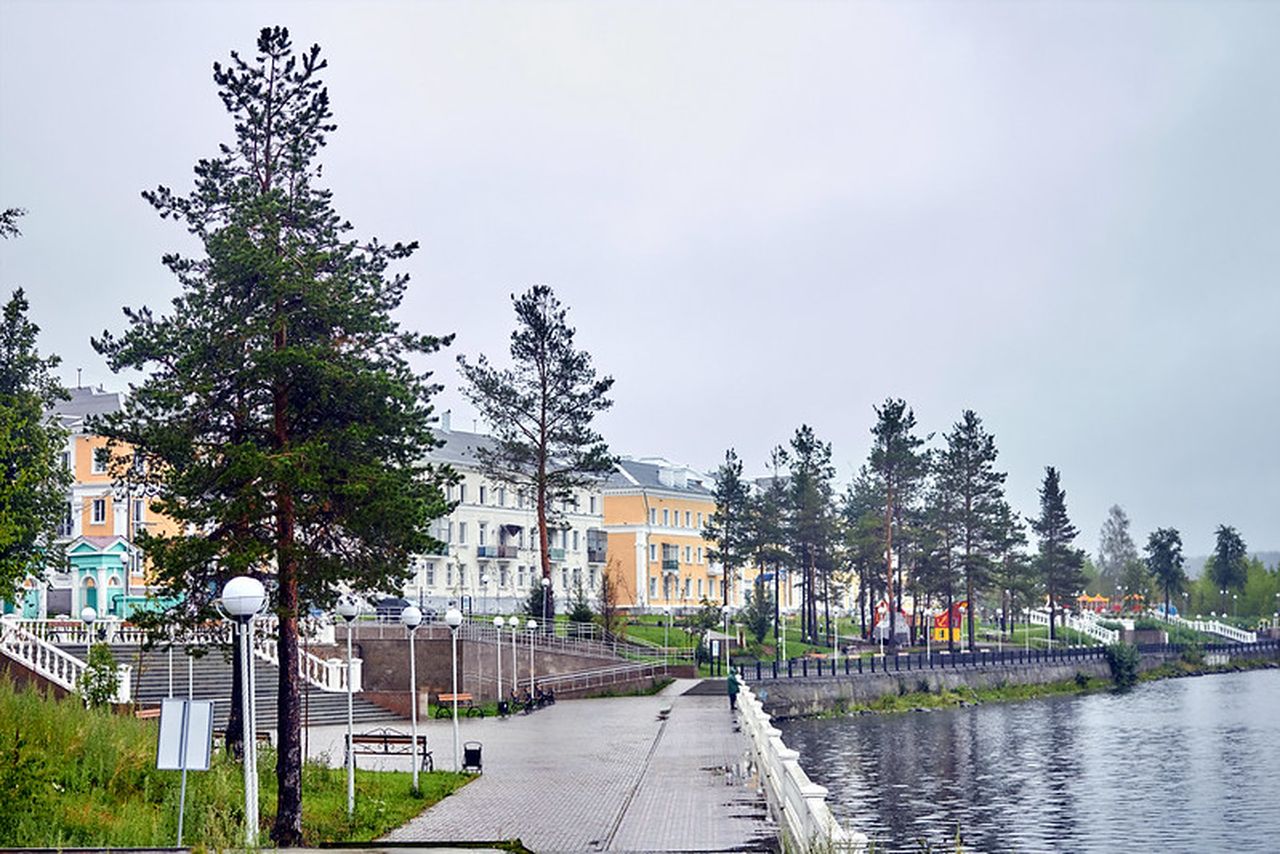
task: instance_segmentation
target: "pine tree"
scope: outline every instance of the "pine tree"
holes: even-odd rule
[[[996,560],[992,570],[991,581],[1000,597],[1002,605],[1001,632],[1010,631],[1010,610],[1031,605],[1038,583],[1034,563],[1024,551],[1027,541],[1025,527],[1022,520],[1006,503],[1002,503],[997,528],[999,532],[996,549]]]
[[[883,554],[889,615],[889,643],[896,643],[896,628],[897,614],[900,604],[895,597],[895,563],[894,538],[901,521],[900,509],[912,496],[927,468],[927,457],[919,450],[925,441],[914,435],[916,421],[913,413],[902,399],[887,399],[882,407],[874,407],[878,422],[872,427],[873,445],[869,460],[870,469],[875,473],[884,491],[882,503],[884,518],[884,543]]]
[[[722,578],[722,602],[727,606],[736,575],[749,560],[754,535],[751,530],[750,497],[747,483],[742,479],[742,462],[731,447],[725,454],[725,461],[716,472],[713,496],[716,508],[702,531],[702,537],[715,545],[707,551],[709,561],[719,563],[724,574]]]
[[[791,462],[787,496],[788,535],[803,578],[801,629],[802,637],[811,642],[817,640],[817,609],[820,586],[826,612],[826,624],[829,625],[829,585],[823,569],[830,569],[829,555],[832,547],[833,524],[832,513],[832,480],[835,472],[831,464],[831,445],[818,440],[809,425],[802,425],[796,432],[791,442]]]
[[[883,526],[884,519],[879,503],[884,493],[866,466],[862,466],[840,501],[839,518],[844,560],[857,580],[860,633],[864,639],[869,637],[869,609],[873,609],[879,591],[883,590],[880,562],[883,556],[884,531]]]
[[[1241,536],[1233,526],[1219,525],[1215,533],[1216,538],[1215,551],[1211,557],[1207,569],[1208,576],[1218,588],[1232,590],[1242,590],[1247,577],[1247,548]]]
[[[945,437],[947,445],[939,457],[939,476],[947,482],[956,499],[954,523],[957,540],[958,569],[964,580],[969,607],[967,613],[969,650],[976,650],[975,620],[977,590],[986,586],[1002,535],[1001,522],[1005,518],[1003,485],[1007,475],[994,469],[997,452],[993,436],[985,430],[979,417],[971,410],[964,410],[961,419]]]
[[[783,474],[790,461],[787,451],[779,446],[772,450],[770,456],[771,475],[750,498],[748,508],[750,539],[748,551],[759,566],[771,572],[773,584],[773,623],[775,648],[780,649],[780,625],[781,577],[792,564],[792,556],[787,548],[784,516],[787,504],[787,476]]]
[[[1116,589],[1127,568],[1139,559],[1137,548],[1130,534],[1130,521],[1124,510],[1118,505],[1114,505],[1109,509],[1108,516],[1101,529],[1097,563],[1100,576],[1104,589],[1111,590]]]
[[[567,324],[567,312],[547,285],[536,285],[520,296],[512,296],[517,319],[510,346],[511,368],[495,368],[483,354],[473,363],[460,356],[458,362],[465,384],[463,392],[492,430],[495,443],[478,451],[480,465],[489,478],[531,490],[535,500],[542,577],[551,579],[549,525],[555,521],[555,502],[573,502],[575,490],[591,485],[609,473],[616,464],[601,436],[592,427],[593,418],[613,405],[608,393],[614,383],[611,377],[598,378],[589,354],[575,347],[575,330]],[[548,590],[548,619],[555,614],[554,590]]]
[[[1170,613],[1170,603],[1173,595],[1185,587],[1187,580],[1183,569],[1184,559],[1181,551],[1182,545],[1179,532],[1172,528],[1159,528],[1150,535],[1146,547],[1146,564],[1157,585],[1163,593],[1165,613]]]
[[[235,127],[235,140],[195,166],[195,190],[184,196],[164,187],[142,194],[164,218],[178,219],[204,248],[202,257],[164,256],[181,287],[169,315],[126,309],[129,328],[119,339],[107,333],[93,343],[116,371],[135,369],[149,373],[120,413],[97,421],[95,430],[136,450],[144,464],[130,467],[114,455],[113,476],[139,480],[158,489],[157,510],[180,524],[180,534],[139,536],[162,595],[182,596],[183,607],[165,618],[174,622],[213,619],[212,601],[226,577],[246,573],[274,581],[279,661],[292,662],[299,657],[298,619],[312,607],[329,608],[344,589],[369,595],[402,591],[412,556],[437,545],[428,533],[430,521],[448,511],[439,473],[420,462],[432,446],[430,397],[438,388],[408,367],[409,354],[429,354],[448,341],[402,330],[391,316],[405,294],[407,276],[387,274],[390,264],[408,257],[417,245],[356,241],[333,206],[331,191],[320,186],[318,153],[334,128],[318,45],[296,54],[286,28],[262,29],[254,58],[214,66],[214,83]],[[295,667],[279,668],[277,806],[271,838],[280,847],[301,844],[300,675]]]
[[[29,304],[22,289],[18,289],[4,306],[0,321],[0,597],[14,602],[26,577],[44,578],[46,567],[61,565],[57,530],[65,515],[70,473],[61,460],[68,433],[49,414],[50,407],[68,396],[52,372],[59,363],[58,356],[41,357],[35,343],[40,328],[28,319]]]
[[[1061,488],[1059,475],[1056,468],[1046,466],[1046,474],[1040,490],[1040,516],[1031,523],[1039,539],[1038,567],[1048,596],[1050,615],[1050,639],[1055,637],[1055,623],[1059,596],[1071,596],[1083,586],[1085,579],[1082,569],[1084,561],[1084,552],[1071,546],[1078,533],[1070,521],[1067,513],[1065,492]]]

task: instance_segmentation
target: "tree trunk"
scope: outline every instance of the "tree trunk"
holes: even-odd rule
[[[826,644],[834,647],[834,638],[831,629],[830,600],[830,575],[829,571],[823,575],[824,610],[825,636]]]
[[[243,758],[243,734],[242,697],[243,688],[241,661],[241,643],[240,632],[232,628],[232,692],[225,736],[225,744],[228,755],[238,759]]]
[[[301,746],[301,696],[298,666],[299,654],[298,621],[299,603],[296,559],[290,558],[280,563],[280,578],[278,620],[278,658],[280,662],[278,687],[277,784],[278,790],[276,819],[270,837],[278,847],[301,846],[302,801],[301,780],[303,761]],[[289,534],[292,541],[292,517],[289,518]],[[293,509],[289,503],[290,517]]]
[[[774,626],[775,658],[779,656],[780,645],[780,566],[775,563],[774,570]]]
[[[890,646],[894,645],[896,638],[896,617],[893,594],[894,581],[893,560],[893,527],[892,523],[894,504],[894,492],[890,475],[886,479],[888,487],[887,491],[886,514],[885,518],[886,526],[886,595],[888,627],[888,636],[887,641]]]
[[[542,632],[554,634],[548,629],[554,625],[555,605],[555,598],[549,550],[549,534],[547,524],[547,509],[546,464],[545,445],[539,461],[538,480],[536,485],[537,515],[542,576],[548,582],[544,588],[544,616],[541,622]]]

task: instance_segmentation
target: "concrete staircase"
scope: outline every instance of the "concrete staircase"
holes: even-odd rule
[[[216,729],[224,726],[230,711],[233,671],[228,652],[221,649],[204,647],[205,655],[191,658],[195,699],[215,699],[214,716]],[[133,665],[133,698],[142,706],[156,705],[169,695],[169,653],[161,649],[139,654],[137,647],[113,647],[118,663]],[[347,698],[345,693],[323,691],[304,682],[302,704],[303,726],[346,724],[347,718]],[[276,728],[278,671],[277,666],[255,658],[256,711],[259,729]],[[360,697],[358,692],[353,701],[353,717],[356,725],[397,720],[397,715]],[[183,648],[175,646],[173,650],[173,697],[187,697],[188,675],[187,657]],[[81,660],[87,660],[88,650],[82,645],[60,645],[61,649]]]

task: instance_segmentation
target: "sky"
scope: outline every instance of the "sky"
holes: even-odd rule
[[[453,347],[421,364],[447,386],[436,403],[467,429],[475,416],[459,392],[455,356],[504,358],[513,321],[510,296],[540,282],[553,286],[599,370],[615,377],[614,405],[598,425],[616,453],[665,457],[710,471],[732,445],[751,473],[764,474],[769,450],[807,422],[831,445],[839,479],[846,482],[868,455],[875,404],[904,397],[935,443],[971,407],[995,435],[1014,508],[1033,515],[1045,465],[1058,467],[1081,546],[1093,552],[1109,505],[1125,507],[1140,545],[1154,527],[1178,527],[1189,555],[1209,553],[1217,524],[1234,524],[1252,549],[1280,549],[1280,51],[1280,2],[467,3],[0,2],[0,208],[26,207],[22,238],[0,243],[0,289],[26,288],[44,350],[62,355],[64,381],[126,389],[90,347],[89,336],[124,329],[122,305],[165,309],[178,290],[160,255],[194,247],[179,225],[159,219],[139,194],[158,185],[189,189],[193,164],[233,136],[210,75],[232,49],[250,55],[260,26],[288,25],[298,46],[322,45],[337,128],[323,156],[327,185],[358,236],[422,243],[400,269],[413,277],[398,319],[419,331],[458,334]]]

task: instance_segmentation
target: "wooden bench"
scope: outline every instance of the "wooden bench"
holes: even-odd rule
[[[445,717],[451,714],[454,701],[460,706],[464,707],[468,716],[478,715],[483,718],[485,713],[482,708],[474,704],[473,694],[468,693],[446,694],[442,693],[437,696],[437,706],[435,714],[437,718]]]
[[[348,756],[352,756],[353,746],[355,755],[411,756],[415,753],[412,735],[393,729],[384,727],[361,733],[355,733],[346,745],[347,752],[344,756],[344,766]],[[419,733],[417,737],[417,747],[422,756],[421,768],[425,771],[433,771],[433,761],[432,752],[427,749],[427,737]]]
[[[271,730],[259,729],[256,733],[256,742],[272,746]],[[215,729],[212,734],[213,740],[215,745],[224,744],[226,737],[226,729]]]
[[[138,719],[148,720],[149,719],[159,719],[161,715],[161,706],[154,706],[156,707],[146,708],[140,707],[135,709],[134,716]]]

